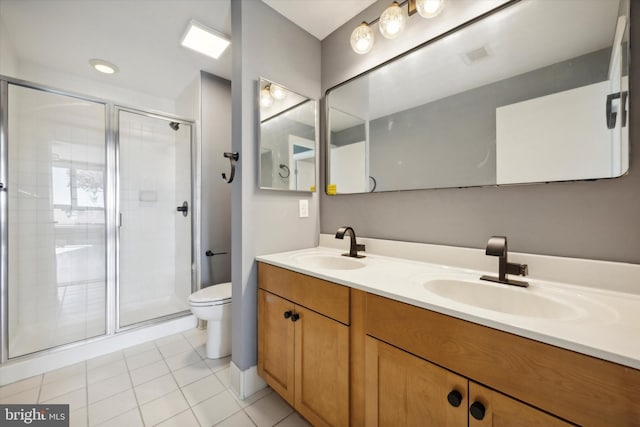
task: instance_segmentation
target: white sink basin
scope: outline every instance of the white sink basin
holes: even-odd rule
[[[351,270],[363,268],[367,265],[358,259],[347,257],[336,254],[304,254],[302,255],[294,256],[293,260],[300,265],[307,268],[313,268],[337,270]]]
[[[458,280],[438,279],[423,283],[426,290],[441,297],[471,306],[502,313],[527,317],[554,319],[564,319],[578,317],[581,312],[579,308],[555,297],[537,293],[528,288],[519,288],[506,285]]]

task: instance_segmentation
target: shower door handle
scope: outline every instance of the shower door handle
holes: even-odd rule
[[[7,191],[7,189],[5,187],[4,183],[0,182],[0,191]]]
[[[182,205],[177,207],[177,211],[180,212],[182,212],[185,217],[187,216],[189,208],[188,207],[188,202],[186,201],[184,201]]]

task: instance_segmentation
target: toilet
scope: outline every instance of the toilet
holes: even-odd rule
[[[232,286],[231,282],[210,285],[190,295],[189,302],[192,313],[198,318],[207,321],[206,357],[210,359],[216,359],[225,357],[231,354],[231,308]]]

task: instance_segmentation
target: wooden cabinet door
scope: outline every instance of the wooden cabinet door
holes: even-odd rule
[[[469,407],[478,401],[485,410],[484,416],[480,421],[470,414],[469,418],[469,427],[568,427],[572,425],[544,412],[526,404],[511,398],[503,394],[487,388],[470,381],[469,386]]]
[[[295,322],[295,409],[315,426],[349,426],[349,327],[304,307],[296,306],[294,311],[299,317]]]
[[[433,426],[462,427],[468,424],[468,398],[467,394],[468,382],[466,378],[462,377],[367,335],[365,345],[365,426],[421,426]],[[448,396],[453,390],[459,393],[460,401],[457,407],[448,402]]]
[[[293,314],[294,304],[287,300],[260,289],[258,293],[258,373],[271,387],[291,405],[294,405],[294,324],[289,317],[285,318],[285,312]]]

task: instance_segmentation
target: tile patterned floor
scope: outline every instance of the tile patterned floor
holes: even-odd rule
[[[229,370],[230,358],[209,361],[204,355],[205,331],[195,329],[96,358],[0,387],[0,403],[64,403],[70,405],[70,427],[114,426],[119,427],[156,426],[193,427],[221,426],[226,427],[305,427],[310,426],[288,404],[269,388],[260,391],[244,401],[240,401],[229,388]]]

